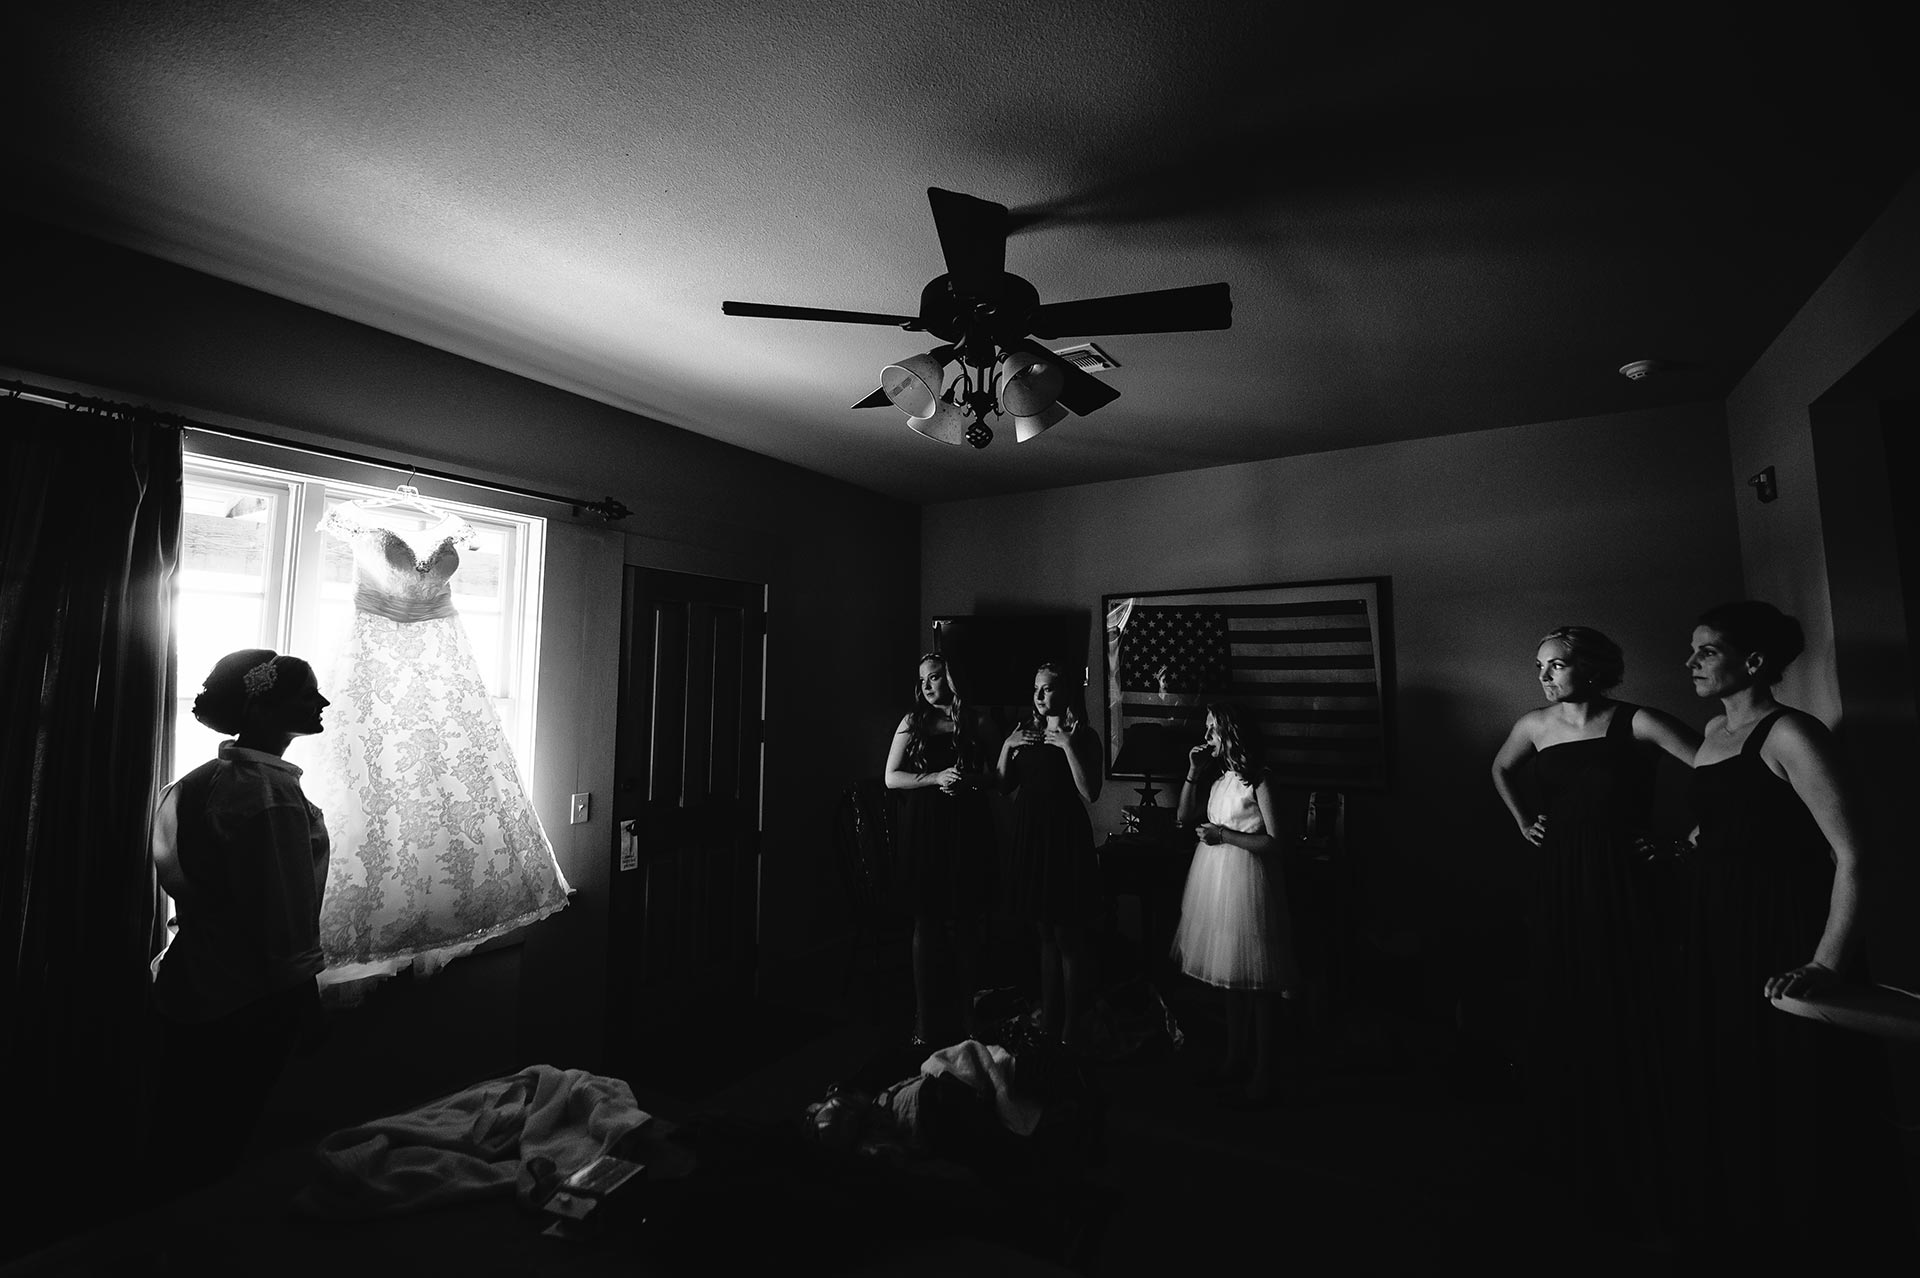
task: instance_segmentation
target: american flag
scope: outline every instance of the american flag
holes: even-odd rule
[[[1109,599],[1107,620],[1109,723],[1118,726],[1112,748],[1117,752],[1129,724],[1155,722],[1195,744],[1201,738],[1207,701],[1231,701],[1259,726],[1276,783],[1317,788],[1378,788],[1386,782],[1386,739],[1379,659],[1380,621],[1376,582],[1233,591],[1230,602],[1216,592]]]

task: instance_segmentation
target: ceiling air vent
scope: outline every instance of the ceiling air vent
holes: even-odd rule
[[[1055,352],[1081,369],[1090,372],[1101,372],[1119,367],[1118,362],[1092,342],[1061,349]]]

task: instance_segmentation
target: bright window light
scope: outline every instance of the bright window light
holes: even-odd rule
[[[185,463],[182,561],[175,609],[177,706],[174,746],[174,779],[214,756],[221,737],[192,718],[191,707],[206,675],[221,656],[241,648],[266,647],[310,661],[326,693],[335,657],[352,622],[353,562],[350,546],[318,530],[323,514],[340,502],[393,495],[389,490],[189,453]],[[451,582],[453,600],[524,777],[533,776],[533,734],[540,586],[546,521],[534,517],[435,498],[433,505],[464,518],[478,533],[478,549],[460,548],[460,565]],[[302,750],[319,748],[301,739],[288,751],[288,760],[307,766]],[[400,512],[382,511],[390,523]]]

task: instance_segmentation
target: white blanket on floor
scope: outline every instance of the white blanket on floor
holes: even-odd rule
[[[539,1155],[551,1160],[564,1177],[606,1152],[616,1141],[650,1121],[623,1080],[538,1064],[509,1077],[485,1081],[412,1110],[332,1133],[318,1145],[315,1180],[295,1197],[296,1208],[310,1215],[349,1218],[394,1215],[473,1198],[529,1193],[533,1178],[522,1174],[525,1162]]]

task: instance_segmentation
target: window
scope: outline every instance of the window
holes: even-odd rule
[[[185,463],[182,559],[175,619],[177,646],[174,777],[211,758],[221,737],[192,718],[191,706],[209,669],[224,654],[244,647],[264,647],[302,657],[313,665],[325,693],[334,657],[352,620],[353,562],[349,547],[317,529],[325,512],[339,502],[392,495],[392,490],[190,453]],[[534,517],[433,498],[434,505],[465,518],[478,533],[479,549],[462,548],[459,568],[451,580],[453,600],[523,775],[532,776],[539,600],[545,521]],[[297,741],[287,756],[298,763],[304,742]]]

